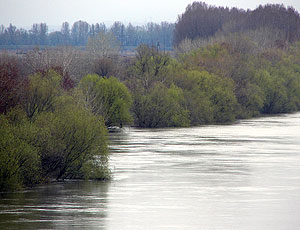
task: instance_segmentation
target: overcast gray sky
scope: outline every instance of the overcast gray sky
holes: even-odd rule
[[[188,4],[194,2],[191,0],[0,0],[0,24],[7,26],[11,23],[19,27],[29,28],[34,23],[39,23],[44,22],[51,26],[60,26],[62,22],[67,21],[71,24],[78,20],[83,20],[89,23],[103,22],[107,23],[117,21],[121,21],[125,23],[131,22],[134,24],[143,24],[150,21],[157,22],[166,21],[171,22],[175,22],[178,15],[184,12],[185,8]],[[274,3],[282,3],[287,6],[292,6],[300,13],[300,0],[284,0],[280,1],[272,0],[207,0],[206,3],[218,6],[223,6],[236,7],[246,9],[255,9],[259,4]]]

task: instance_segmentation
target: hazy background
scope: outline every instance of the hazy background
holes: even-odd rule
[[[50,30],[61,27],[62,22],[67,21],[72,24],[74,21],[83,20],[89,23],[104,22],[108,25],[115,21],[120,21],[124,23],[143,24],[150,21],[157,22],[165,21],[172,22],[176,21],[178,14],[183,13],[187,5],[193,2],[192,0],[106,0],[0,0],[0,25],[8,26],[11,23],[18,27],[29,28],[34,23],[39,23],[43,22],[48,24]],[[261,4],[272,3],[282,3],[286,6],[292,6],[300,12],[300,0],[285,0],[281,1],[265,0],[254,0],[250,1],[242,0],[207,0],[206,3],[218,6],[223,6],[236,7],[246,9],[253,9]]]

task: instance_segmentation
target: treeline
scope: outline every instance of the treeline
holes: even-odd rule
[[[172,58],[165,54],[159,53],[155,48],[140,47],[137,52],[137,57],[131,69],[127,84],[133,95],[134,100],[132,109],[136,125],[140,127],[166,127],[200,125],[215,123],[231,122],[237,119],[248,118],[265,114],[273,114],[300,111],[300,61],[299,57],[300,51],[300,43],[295,44],[286,50],[274,48],[260,52],[258,47],[250,40],[241,36],[232,36],[225,42],[212,44],[181,55],[176,59]]]
[[[72,26],[67,22],[63,23],[60,31],[49,32],[47,23],[33,24],[30,30],[20,29],[11,24],[8,27],[0,26],[0,45],[5,47],[14,46],[22,46],[26,45],[37,46],[39,45],[44,46],[63,46],[67,45],[78,46],[85,46],[89,38],[95,36],[100,33],[112,33],[119,41],[122,48],[127,47],[136,47],[141,44],[145,44],[159,46],[163,49],[171,49],[173,42],[173,35],[174,25],[173,23],[163,22],[159,24],[150,22],[143,26],[135,26],[130,23],[127,26],[120,22],[115,22],[111,27],[107,27],[104,23],[89,24],[84,21],[77,21]]]
[[[195,2],[187,6],[183,14],[179,16],[176,23],[163,22],[159,24],[150,22],[142,26],[135,26],[130,23],[126,26],[121,22],[115,22],[111,27],[107,27],[104,23],[89,24],[84,21],[78,21],[70,25],[67,21],[62,24],[60,31],[49,32],[48,27],[46,23],[33,24],[30,30],[18,28],[11,24],[8,27],[0,26],[0,46],[5,48],[21,46],[62,46],[66,45],[79,46],[85,46],[89,38],[95,36],[100,33],[112,33],[119,41],[123,49],[137,46],[143,44],[158,46],[162,49],[169,49],[174,46],[177,46],[186,39],[194,40],[199,38],[207,40],[212,37],[217,36],[227,35],[231,33],[254,33],[259,39],[263,39],[263,36],[269,36],[273,35],[273,40],[277,41],[277,46],[281,46],[300,40],[300,20],[299,13],[293,8],[278,4],[268,4],[264,6],[261,5],[254,10],[245,10],[236,8],[220,7],[209,5],[203,2]],[[262,35],[262,31],[268,31],[269,34]]]
[[[261,5],[254,10],[246,10],[235,8],[228,8],[212,6],[202,2],[194,2],[188,6],[183,14],[179,16],[175,26],[174,37],[175,46],[185,39],[189,39],[194,40],[199,38],[206,39],[216,35],[254,31],[260,31],[265,29],[278,32],[273,34],[277,41],[282,43],[299,41],[300,37],[300,17],[298,12],[293,8],[278,4],[268,4],[264,6]]]

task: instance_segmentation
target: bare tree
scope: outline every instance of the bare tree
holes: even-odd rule
[[[120,44],[116,38],[113,34],[114,33],[104,33],[100,32],[97,36],[93,37],[90,37],[88,41],[87,48],[88,51],[91,59],[93,60],[102,58],[106,58],[114,56],[118,54],[120,50]]]
[[[60,67],[63,75],[69,74],[72,79],[76,81],[78,77],[78,72],[80,72],[78,68],[80,60],[79,50],[72,47],[66,46],[64,47],[50,48],[42,50],[38,49],[37,48],[27,52],[25,59],[26,66],[29,70],[30,73],[34,73],[39,72],[44,70],[48,70],[55,67]]]

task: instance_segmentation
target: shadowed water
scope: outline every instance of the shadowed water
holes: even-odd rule
[[[114,177],[111,182],[73,182],[52,184],[21,192],[0,195],[0,229],[103,229],[107,230],[138,229],[250,229],[260,230],[300,229],[300,113],[295,114],[247,120],[231,125],[149,130],[128,128],[122,133],[111,133],[111,166]]]

